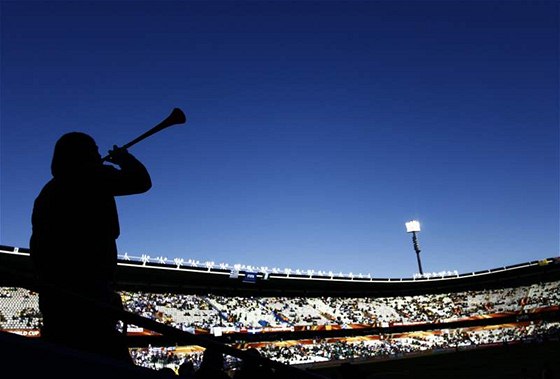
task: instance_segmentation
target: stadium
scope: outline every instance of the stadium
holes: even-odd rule
[[[448,377],[452,375],[458,378],[542,378],[557,377],[560,367],[557,357],[560,350],[560,259],[552,258],[470,273],[442,273],[410,278],[378,278],[311,271],[297,272],[262,269],[251,267],[124,255],[118,258],[118,285],[128,316],[122,318],[130,351],[139,369],[135,377],[152,377],[165,367],[176,371],[187,360],[198,368],[205,347],[214,344],[221,347],[226,359],[226,372],[232,377],[245,357],[242,352],[253,347],[279,374],[283,367],[291,369],[283,377],[364,378]],[[28,360],[29,356],[41,365],[25,369],[38,374],[50,367],[39,344],[41,317],[27,249],[0,245],[0,328],[3,341],[2,356],[11,364]],[[115,367],[94,360],[91,377],[120,373]],[[86,359],[67,360],[64,352],[49,350],[51,359],[58,362],[58,370]],[[117,377],[127,377],[132,372],[123,372]],[[80,317],[68,309],[69,317]],[[87,339],[87,325],[84,326],[83,335]]]

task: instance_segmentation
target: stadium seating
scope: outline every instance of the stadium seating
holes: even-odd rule
[[[485,288],[489,277],[502,275],[508,268],[495,273],[490,270],[468,276],[466,284],[454,287],[445,283],[445,290],[432,287],[425,291],[395,291],[395,295],[387,295],[392,291],[384,290],[384,296],[355,294],[341,295],[341,291],[321,293],[315,289],[313,295],[287,295],[263,293],[256,296],[254,291],[234,290],[227,294],[210,290],[205,292],[196,286],[177,288],[167,285],[173,292],[149,291],[149,286],[120,291],[126,309],[133,313],[189,333],[219,337],[226,336],[229,345],[241,350],[255,348],[265,357],[279,362],[306,367],[337,364],[366,362],[422,354],[479,349],[495,346],[508,346],[560,341],[560,279],[557,268],[547,277],[530,271],[522,284],[508,277]],[[42,319],[38,307],[38,294],[22,286],[0,286],[0,330],[30,337],[38,337]],[[131,345],[130,351],[138,366],[158,370],[164,367],[178,368],[186,360],[192,361],[196,369],[200,365],[204,348],[191,345],[142,345]],[[242,364],[238,358],[226,356],[226,366],[232,373]],[[128,325],[129,336],[150,335],[145,328]],[[540,269],[541,263],[519,265]],[[212,282],[209,271],[205,271],[205,281]],[[433,278],[427,282],[442,281],[446,278]],[[315,279],[307,277],[304,286]]]

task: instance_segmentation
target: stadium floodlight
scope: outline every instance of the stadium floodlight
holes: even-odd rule
[[[407,232],[409,233],[420,232],[421,230],[419,221],[415,220],[413,220],[405,223]]]
[[[407,233],[412,233],[412,236],[413,246],[416,254],[419,271],[420,275],[423,275],[422,265],[421,264],[420,253],[421,251],[418,244],[418,241],[416,233],[421,231],[420,224],[420,222],[416,220],[412,220],[410,221],[405,223]]]

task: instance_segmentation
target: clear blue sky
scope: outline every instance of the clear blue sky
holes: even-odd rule
[[[114,144],[123,145],[165,118],[175,106],[183,109],[188,116],[187,124],[170,128],[131,148],[131,152],[146,164],[153,178],[153,189],[146,194],[118,199],[121,227],[119,252],[271,267],[369,273],[377,277],[409,277],[418,270],[411,240],[404,223],[418,218],[423,226],[419,236],[424,271],[458,270],[461,274],[559,255],[559,2],[518,1],[304,2],[271,1],[253,2],[127,1],[67,2],[1,1],[1,205],[0,244],[28,247],[32,202],[50,176],[50,162],[55,141],[67,131],[82,131],[94,136],[103,154]]]

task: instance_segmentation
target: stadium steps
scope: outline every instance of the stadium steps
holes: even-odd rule
[[[229,318],[229,314],[224,310],[222,310],[216,302],[208,297],[209,296],[202,296],[203,300],[209,305],[211,309],[215,310],[220,318],[222,320],[227,322]]]

